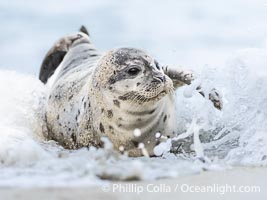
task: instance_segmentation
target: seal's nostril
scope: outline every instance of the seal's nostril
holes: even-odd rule
[[[161,82],[165,82],[166,80],[165,76],[156,76],[155,79]]]

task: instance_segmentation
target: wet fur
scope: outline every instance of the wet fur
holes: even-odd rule
[[[115,149],[119,150],[121,146],[128,152],[130,156],[141,156],[142,152],[138,147],[138,143],[144,143],[145,147],[150,155],[154,155],[153,148],[165,138],[173,137],[177,128],[175,117],[175,102],[173,90],[185,84],[190,84],[194,79],[191,72],[169,70],[165,67],[160,66],[157,61],[146,53],[140,50],[132,48],[121,48],[112,50],[102,55],[94,48],[86,30],[87,34],[80,32],[60,39],[51,49],[48,53],[44,61],[40,71],[40,79],[51,88],[47,97],[47,102],[45,115],[46,127],[44,131],[48,139],[53,139],[66,148],[73,149],[92,146],[99,147],[103,146],[101,137],[108,137]],[[142,71],[136,76],[128,75],[127,70],[133,66],[138,66]],[[221,103],[218,93],[214,92],[209,97],[216,103]],[[63,50],[66,52],[61,60],[56,56],[58,52]],[[142,134],[137,138],[133,133],[136,128],[140,129]],[[154,136],[159,131],[163,137],[158,139]]]

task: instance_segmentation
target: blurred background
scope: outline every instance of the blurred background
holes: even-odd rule
[[[0,0],[0,22],[1,26],[0,37],[0,69],[7,69],[37,75],[43,58],[46,52],[59,37],[74,32],[83,24],[88,28],[95,46],[102,52],[112,48],[126,46],[144,49],[157,58],[161,63],[168,64],[184,65],[190,68],[200,67],[207,64],[215,67],[223,65],[227,58],[240,49],[262,46],[267,35],[267,0],[225,0],[221,1],[207,0],[189,0],[185,1],[179,0],[96,0],[47,0],[43,1],[31,0],[20,1],[10,0],[6,1]]]

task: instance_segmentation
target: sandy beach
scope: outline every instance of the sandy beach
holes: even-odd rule
[[[252,199],[250,198],[263,199],[267,194],[267,187],[266,180],[267,178],[266,168],[236,168],[231,170],[216,172],[208,171],[195,175],[185,176],[180,178],[154,181],[138,182],[115,182],[104,184],[101,186],[83,187],[45,188],[0,188],[0,200],[20,200],[24,199],[31,200],[35,199],[42,200],[50,199],[51,200],[97,199],[155,199],[194,199],[198,198],[207,200],[210,199]],[[205,187],[207,191],[203,191]]]

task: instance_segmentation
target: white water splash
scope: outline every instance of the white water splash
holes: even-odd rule
[[[267,165],[267,78],[266,74],[259,72],[265,68],[267,61],[267,48],[261,49],[249,49],[242,51],[228,62],[224,68],[217,67],[216,70],[206,66],[199,74],[203,87],[209,89],[215,87],[220,90],[224,98],[224,108],[221,112],[214,109],[211,103],[196,92],[189,98],[185,98],[183,95],[188,86],[181,88],[176,92],[177,97],[177,120],[180,124],[179,131],[181,135],[160,144],[155,150],[156,155],[164,155],[158,158],[130,158],[113,151],[110,143],[103,137],[107,148],[101,149],[90,148],[73,151],[65,150],[54,142],[44,140],[41,134],[42,121],[40,119],[43,107],[45,88],[36,78],[8,71],[0,71],[0,89],[1,93],[0,110],[0,185],[35,186],[55,185],[59,186],[72,185],[86,185],[102,183],[101,179],[124,180],[138,179],[145,180],[151,180],[169,177],[176,177],[187,174],[197,173],[205,169],[221,169],[226,167],[239,165],[248,166],[256,166]],[[189,147],[197,153],[186,157],[181,154],[176,155],[168,152],[173,141],[192,137],[194,143]],[[205,157],[211,161],[205,163],[195,160],[196,157]]]

